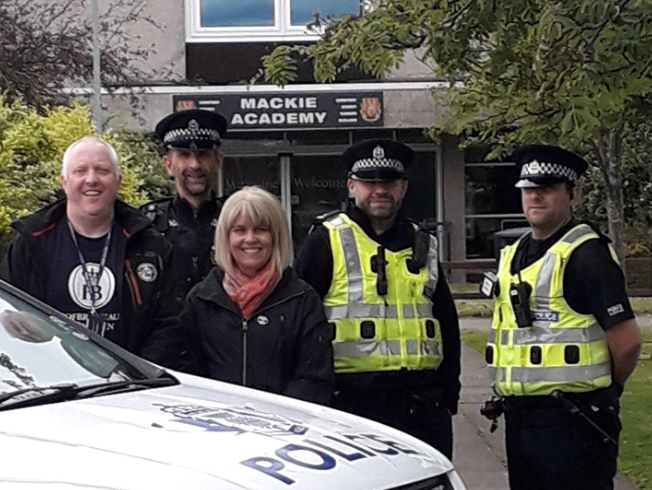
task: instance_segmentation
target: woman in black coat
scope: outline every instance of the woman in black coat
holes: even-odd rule
[[[277,198],[259,187],[246,187],[232,194],[224,204],[217,225],[215,239],[215,257],[217,265],[202,282],[196,285],[188,294],[180,325],[188,341],[190,364],[188,371],[202,376],[324,404],[329,402],[334,386],[334,373],[331,334],[319,295],[290,269],[292,257],[291,239],[286,216]]]

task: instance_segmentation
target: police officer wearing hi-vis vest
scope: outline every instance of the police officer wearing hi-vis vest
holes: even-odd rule
[[[506,447],[510,488],[514,490],[591,490],[612,489],[617,469],[618,440],[621,427],[619,417],[619,397],[638,360],[641,336],[628,299],[623,273],[608,239],[588,224],[574,220],[572,211],[581,196],[575,183],[588,167],[586,160],[571,152],[554,146],[531,145],[517,149],[512,160],[520,165],[520,179],[516,185],[521,189],[523,210],[532,229],[514,244],[502,250],[496,283],[485,283],[485,293],[493,288],[496,298],[494,315],[486,352],[494,390],[501,397],[484,408],[494,418],[493,410],[504,407],[506,419]]]
[[[437,240],[429,231],[402,216],[400,209],[408,186],[405,170],[413,160],[413,151],[403,144],[388,140],[369,140],[352,145],[342,156],[348,171],[347,187],[352,202],[346,212],[333,212],[319,218],[297,260],[295,269],[301,277],[315,288],[323,299],[327,316],[333,328],[337,392],[334,403],[336,408],[376,420],[416,436],[452,458],[452,432],[451,415],[456,413],[460,388],[460,339],[457,312],[439,262]]]

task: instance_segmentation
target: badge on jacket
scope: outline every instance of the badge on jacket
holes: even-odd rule
[[[158,272],[154,265],[150,263],[141,263],[136,270],[138,276],[143,282],[147,283],[151,283],[155,281],[157,277]]]
[[[257,318],[257,323],[262,326],[266,325],[269,323],[269,319],[267,316],[263,315],[259,315]]]

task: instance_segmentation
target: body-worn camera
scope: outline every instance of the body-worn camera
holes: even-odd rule
[[[532,326],[532,314],[530,309],[529,300],[532,289],[528,283],[520,282],[516,284],[512,284],[510,291],[510,298],[516,321],[518,328],[526,328]]]

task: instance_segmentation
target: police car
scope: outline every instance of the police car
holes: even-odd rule
[[[461,490],[465,488],[450,462],[433,448],[408,435],[374,422],[302,401],[165,370],[132,355],[66,319],[63,315],[0,281],[0,489],[34,490],[89,489],[115,490],[302,489],[344,489]]]

